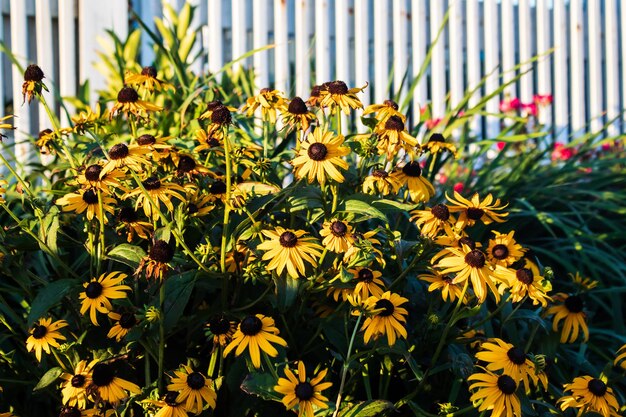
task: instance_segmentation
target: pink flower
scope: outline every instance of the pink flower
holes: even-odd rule
[[[552,104],[553,102],[553,96],[550,94],[542,95],[538,94],[534,94],[533,99],[534,103],[540,106],[547,106]]]
[[[527,116],[530,115],[537,117],[538,113],[538,109],[537,105],[533,102],[533,103],[522,104],[522,110]]]
[[[442,120],[442,118],[435,118],[433,119],[429,119],[425,121],[425,124],[428,130],[432,130],[434,128],[438,125],[439,125]]]
[[[439,183],[444,184],[448,181],[448,176],[442,173],[438,175],[438,179]]]
[[[505,147],[506,146],[506,142],[503,142],[501,141],[497,143],[497,146],[498,150],[502,151]]]
[[[453,190],[456,192],[460,193],[464,190],[464,186],[461,182],[457,182],[453,187]]]
[[[500,102],[500,110],[502,113],[506,113],[515,112],[521,109],[522,105],[521,101],[518,98],[514,97],[512,98],[506,98]]]
[[[552,152],[551,157],[553,161],[565,161],[573,157],[575,153],[575,150],[566,146],[562,143],[558,142],[554,144],[554,148]]]

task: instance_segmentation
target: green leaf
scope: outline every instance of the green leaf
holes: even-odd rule
[[[121,244],[112,249],[107,255],[108,258],[121,263],[125,264],[134,269],[136,269],[141,261],[146,255],[145,251],[141,247],[137,246],[128,244]]]
[[[363,216],[356,222],[374,218],[387,222],[386,216],[379,210],[374,207],[370,204],[364,201],[355,199],[345,201],[345,212],[359,214]]]
[[[165,282],[165,292],[166,296],[164,306],[164,310],[165,318],[164,322],[166,330],[171,330],[178,322],[183,313],[195,286],[196,278],[196,271],[188,271],[184,273],[170,276]]]
[[[283,312],[293,305],[297,297],[299,288],[299,281],[287,275],[282,277],[275,277],[276,295],[275,293],[276,301],[276,307],[279,311]]]
[[[70,291],[72,286],[76,281],[69,279],[62,279],[48,284],[40,289],[32,304],[27,320],[28,327],[31,327],[35,321],[42,317]]]
[[[394,408],[392,403],[388,401],[380,400],[372,400],[370,401],[362,402],[350,405],[342,410],[339,414],[340,417],[371,417],[380,416],[384,411],[390,410]]]
[[[59,376],[64,372],[60,367],[53,367],[46,372],[42,377],[38,383],[34,388],[33,391],[37,391],[46,387],[50,385],[56,381]]]
[[[280,401],[280,396],[275,392],[274,387],[277,382],[270,373],[255,373],[253,374],[248,374],[242,383],[240,387],[245,393],[255,395],[267,400]]]

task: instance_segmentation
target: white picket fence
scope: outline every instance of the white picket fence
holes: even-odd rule
[[[531,70],[506,89],[506,93],[529,103],[535,93],[554,95],[554,106],[540,115],[543,123],[551,123],[562,141],[571,135],[598,131],[609,121],[607,135],[613,136],[626,131],[626,33],[626,0],[221,0],[189,0],[197,8],[193,25],[202,35],[196,51],[203,52],[202,58],[191,64],[196,71],[217,71],[227,62],[253,49],[273,43],[273,47],[237,64],[254,67],[257,87],[273,86],[289,95],[308,96],[312,85],[335,79],[345,80],[350,86],[370,85],[364,96],[364,103],[380,102],[400,91],[404,96],[426,57],[429,46],[443,25],[446,10],[449,18],[432,53],[429,70],[414,91],[411,108],[415,118],[421,106],[431,102],[434,118],[443,115],[448,107],[454,107],[468,90],[478,85],[482,78],[490,74],[483,88],[475,93],[470,105],[516,75],[511,69],[539,54],[544,54],[539,61],[523,65],[521,71]],[[74,96],[80,83],[89,78],[94,92],[105,82],[93,68],[98,46],[96,37],[106,37],[105,30],[112,29],[123,38],[134,24],[129,18],[129,2],[146,23],[163,14],[161,0],[1,0],[0,38],[23,64],[37,62],[44,70],[48,84],[56,86],[62,96]],[[48,126],[44,112],[21,105],[22,74],[4,57],[0,69],[0,96],[5,115],[11,102],[17,116],[16,153],[26,152],[28,134],[35,134]],[[498,132],[499,118],[488,114],[499,112],[500,97],[495,97],[487,103],[485,120],[476,119],[473,128],[492,138]],[[148,37],[143,37],[142,63],[148,65],[154,56]],[[177,8],[182,7],[183,0],[162,0]]]

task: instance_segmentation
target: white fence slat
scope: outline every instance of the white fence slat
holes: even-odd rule
[[[350,75],[351,73],[351,61],[349,52],[350,32],[350,18],[351,10],[348,0],[335,0],[334,19],[335,17],[335,42],[336,70],[335,79],[345,81],[351,88],[352,84]],[[348,117],[342,114],[342,132],[338,132],[344,134],[348,127]]]
[[[485,73],[492,73],[487,79],[485,85],[485,92],[490,93],[498,89],[499,85],[498,79],[499,65],[499,46],[498,37],[492,35],[498,32],[498,5],[496,0],[484,0],[484,27],[485,49]],[[486,116],[487,137],[490,138],[496,137],[499,132],[499,118],[495,116]],[[487,102],[486,109],[488,113],[499,113],[499,102],[500,98],[497,95]]]
[[[568,120],[569,114],[568,90],[569,86],[568,49],[567,19],[565,1],[563,0],[554,0],[554,45],[555,49],[554,56],[554,97],[555,127],[557,131],[559,141],[565,142],[569,136],[569,124]]]
[[[208,15],[209,41],[210,48],[208,50],[208,69],[211,73],[215,73],[220,70],[223,65],[224,59],[224,51],[223,47],[224,41],[222,11],[222,0],[208,0]],[[218,74],[216,78],[220,82],[222,74]]]
[[[318,85],[331,80],[330,61],[330,9],[329,0],[316,0],[315,6],[315,46],[316,50],[315,61],[316,67],[315,80]]]
[[[467,0],[466,5],[466,17],[467,63],[468,85],[469,90],[475,90],[481,80],[480,35],[479,27],[480,23],[480,19],[479,4],[478,0]],[[482,134],[482,117],[474,117],[470,123],[471,130],[481,137]],[[480,89],[474,92],[469,100],[468,104],[470,108],[476,105],[480,98]]]
[[[502,77],[503,83],[507,83],[514,79],[516,74],[512,70],[515,66],[515,59],[516,45],[515,32],[520,30],[518,23],[514,19],[514,13],[513,0],[502,0],[501,6],[502,22],[503,22],[501,30],[502,40],[502,45],[507,45],[502,50]],[[512,83],[507,86],[504,90],[505,95],[512,97],[517,97],[516,84]],[[487,73],[492,69],[486,68]]]
[[[461,0],[452,0],[449,7],[449,55],[450,91],[451,108],[455,108],[463,98],[464,94],[464,80],[463,67],[464,61],[463,56],[463,42],[464,38],[463,33],[463,5]]]
[[[280,91],[288,95],[290,94],[289,71],[289,47],[288,42],[289,33],[288,6],[286,0],[274,0],[274,45],[275,43],[274,56],[275,60],[274,64],[275,68],[275,88]]]
[[[446,107],[445,98],[447,89],[446,88],[445,48],[446,41],[445,38],[445,31],[443,31],[433,49],[431,57],[431,86],[432,96],[431,100],[432,106],[432,114],[433,118],[442,117],[445,113]],[[445,3],[439,0],[431,0],[430,5],[430,28],[431,40],[435,39],[443,23]]]
[[[588,43],[589,85],[590,104],[589,107],[589,116],[591,120],[590,127],[592,132],[599,132],[604,124],[603,115],[603,88],[602,65],[602,31],[600,2],[587,2],[588,26]]]
[[[253,3],[253,49],[257,49],[269,45],[268,22],[268,17],[267,13],[270,8],[270,4],[269,0],[255,0]],[[269,62],[268,51],[266,51],[256,52],[253,56],[253,60],[255,76],[255,82],[257,89],[269,88]]]
[[[621,64],[622,72],[622,104],[621,109],[626,108],[626,43],[626,0],[621,0],[620,6],[621,36],[621,48],[622,66]],[[626,128],[626,112],[622,112],[622,126],[623,128],[622,133]]]
[[[617,119],[608,126],[607,132],[610,137],[619,134],[620,121],[618,118],[620,111],[620,105],[619,88],[620,84],[619,75],[618,25],[617,4],[616,0],[606,0],[605,7],[605,18],[604,27],[606,67],[606,82],[605,86],[606,96],[606,110],[607,122],[615,119]],[[623,26],[622,33],[626,30]]]
[[[189,29],[196,32],[196,41],[190,50],[189,57],[187,62],[191,71],[199,75],[203,71],[204,63],[202,59],[194,59],[201,54],[203,47],[202,28],[206,22],[206,12],[203,13],[204,8],[203,0],[185,0],[194,8],[195,8]],[[175,10],[179,10],[183,7],[182,5]]]
[[[379,0],[374,3],[374,58],[374,103],[382,103],[387,97],[388,93],[387,88],[389,73],[389,14],[390,6],[388,0]]]
[[[58,8],[59,36],[59,67],[58,86],[61,97],[75,96],[77,92],[76,61],[76,39],[75,32],[76,28],[75,19],[75,0],[59,0]],[[73,113],[73,108],[70,103],[65,103],[69,113]]]
[[[246,5],[246,0],[232,0],[232,59],[238,59],[247,52],[246,42],[247,32]],[[239,69],[243,66],[247,66],[247,59],[239,61],[232,66],[235,71]]]
[[[519,22],[519,59],[520,63],[528,62],[532,57],[532,34],[531,7],[529,0],[519,0],[518,8]],[[534,90],[533,83],[533,78],[534,74],[530,71],[533,67],[532,63],[527,63],[520,67],[521,72],[529,71],[520,78],[520,99],[525,103],[532,103]],[[503,25],[507,23],[503,21]]]
[[[552,47],[550,36],[550,30],[551,26],[550,19],[550,12],[547,0],[538,0],[536,7],[537,31],[537,54],[546,54],[545,55],[537,61],[537,93],[543,95],[552,94],[551,60],[552,54],[545,53]],[[551,124],[552,106],[541,107],[539,114],[539,122],[543,124]]]
[[[572,129],[575,135],[582,133],[585,125],[586,116],[585,107],[586,100],[585,89],[584,47],[584,26],[583,5],[582,0],[571,0],[569,5],[570,9],[570,68],[571,78],[569,87],[571,96],[571,123]]]
[[[5,116],[4,111],[5,113],[5,76],[4,61],[3,56],[0,60],[0,117]],[[2,15],[2,11],[5,5],[5,0],[0,0],[0,42],[4,42],[4,16]],[[0,175],[4,174],[2,168],[0,168]]]
[[[408,32],[409,34],[408,7],[407,0],[393,0],[393,47],[394,89],[393,94],[389,94],[391,99],[399,91],[401,101],[405,98],[408,90],[408,85],[410,81],[407,75],[409,58],[408,53]]]
[[[369,22],[368,24],[369,11],[368,2],[356,0],[354,4],[354,51],[355,81],[355,86],[362,86],[366,83],[370,83],[369,87],[366,89],[361,97],[365,107],[371,103],[371,93],[373,86],[371,82],[369,70],[370,69],[369,58]],[[361,123],[357,123],[357,127],[360,133],[366,132],[369,129]]]
[[[50,90],[49,92],[43,90],[42,93],[47,103],[51,109],[55,109],[55,101],[53,92],[57,85],[57,78],[55,72],[53,53],[53,41],[51,3],[47,0],[36,0],[36,11],[35,15],[36,23],[37,63],[44,71],[46,78],[47,84]],[[39,130],[53,127],[45,110],[44,106],[40,104],[39,109]]]
[[[426,47],[428,39],[426,12],[426,0],[412,0],[411,8],[412,40],[412,75],[411,82],[417,76],[426,56]],[[420,118],[421,107],[425,105],[427,100],[427,78],[425,74],[413,90],[413,100],[412,104],[414,125]]]
[[[296,0],[295,9],[295,17],[296,23],[295,27],[296,49],[296,60],[295,64],[296,76],[296,95],[300,96],[304,99],[308,99],[310,94],[311,82],[310,47],[310,40],[309,35],[310,29],[310,16],[308,15],[309,3],[310,0]]]

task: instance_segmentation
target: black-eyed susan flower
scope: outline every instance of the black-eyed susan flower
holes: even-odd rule
[[[96,163],[97,164],[92,164],[86,167],[85,170],[78,175],[77,180],[78,184],[86,188],[98,189],[107,193],[109,192],[109,187],[117,188],[123,191],[128,191],[119,181],[125,177],[125,175],[120,169],[113,169],[102,176],[103,165]]]
[[[16,129],[9,123],[4,123],[11,118],[15,116],[11,115],[7,115],[1,118],[0,119],[0,129]],[[2,142],[2,138],[7,138],[7,136],[1,133],[0,134],[0,143]]]
[[[159,409],[154,415],[154,417],[187,417],[188,415],[187,411],[183,402],[177,402],[178,392],[170,391],[164,396],[162,400],[158,401],[152,400],[144,400],[143,402],[151,404],[159,408]]]
[[[385,264],[385,260],[382,253],[380,240],[376,236],[379,231],[378,229],[363,233],[359,232],[354,233],[355,243],[349,247],[343,256],[343,262],[348,265],[355,265],[359,259],[368,258],[372,258],[380,265],[384,268]]]
[[[218,106],[212,110],[210,119],[212,124],[211,128],[209,130],[211,131],[222,128],[228,126],[232,123],[232,116],[231,112],[232,112],[231,108],[223,105],[222,106]]]
[[[214,348],[215,347],[220,346],[225,347],[229,344],[237,328],[237,324],[235,321],[229,320],[225,314],[221,313],[212,316],[206,325],[206,329],[208,330],[208,336],[212,338]]]
[[[523,257],[526,251],[520,244],[516,242],[513,236],[515,232],[513,230],[507,234],[503,234],[493,230],[495,237],[489,240],[489,245],[486,251],[489,261],[495,265],[500,265],[506,267],[511,265]]]
[[[146,278],[151,279],[157,279],[162,280],[169,269],[168,263],[173,259],[175,252],[174,248],[167,242],[163,240],[156,240],[150,249],[147,256],[142,259],[135,274],[137,276],[145,269]]]
[[[101,113],[100,104],[98,103],[94,112],[89,106],[86,111],[82,111],[78,114],[71,117],[72,122],[74,126],[73,131],[78,134],[83,135],[88,130],[98,126],[103,123],[103,119],[106,119],[106,115]],[[105,114],[107,111],[105,109]]]
[[[196,176],[205,175],[211,174],[210,173],[209,169],[204,166],[200,163],[195,160],[191,155],[179,153],[172,153],[172,160],[177,168],[176,172],[178,176],[185,176],[191,179]]]
[[[462,288],[457,284],[453,283],[453,277],[449,275],[439,273],[437,270],[433,270],[432,273],[426,274],[419,274],[418,279],[431,283],[428,288],[429,293],[440,289],[443,301],[448,301],[452,303],[462,296]],[[463,303],[467,303],[468,300],[467,293],[464,297]]]
[[[110,119],[122,113],[127,115],[131,114],[138,118],[143,118],[144,113],[158,111],[164,109],[159,106],[140,99],[136,90],[132,87],[124,86],[119,92],[117,96],[117,101],[112,108],[109,117]]]
[[[34,64],[30,64],[26,69],[24,73],[24,82],[22,87],[22,91],[24,102],[28,101],[29,105],[35,94],[41,94],[43,88],[48,91],[47,87],[43,84],[44,74],[41,68]]]
[[[35,144],[39,149],[41,154],[48,155],[54,153],[56,143],[62,141],[63,136],[66,136],[72,133],[72,129],[68,128],[64,128],[54,131],[50,129],[45,129],[39,132],[37,140],[36,139]]]
[[[419,144],[416,138],[410,135],[405,126],[403,119],[396,115],[392,115],[383,122],[382,121],[378,123],[374,130],[378,138],[377,148],[380,155],[385,154],[390,161],[401,149],[410,154],[414,154],[414,148]]]
[[[363,192],[369,194],[380,194],[384,196],[391,194],[396,194],[401,186],[396,177],[391,175],[386,171],[382,169],[376,169],[371,172],[371,174],[364,179],[363,186]]]
[[[395,170],[392,174],[402,186],[406,185],[411,201],[417,203],[422,202],[426,202],[436,193],[430,181],[422,176],[422,170],[418,161],[411,161]]]
[[[328,399],[321,393],[332,386],[332,382],[322,382],[327,374],[326,369],[320,371],[312,378],[307,378],[305,364],[299,360],[297,370],[295,374],[288,368],[283,369],[287,378],[278,378],[278,384],[274,388],[275,391],[283,395],[282,402],[289,411],[297,407],[297,412],[299,417],[314,417],[315,412],[314,407],[318,409],[324,409],[328,408]]]
[[[322,246],[333,252],[340,253],[345,253],[354,242],[353,231],[353,227],[346,222],[338,219],[332,219],[334,220],[324,222],[322,229],[320,230],[320,234],[323,238],[322,242]]]
[[[455,218],[450,213],[448,207],[444,204],[438,204],[428,209],[422,210],[414,210],[410,212],[411,215],[410,220],[415,222],[420,231],[420,235],[433,239],[439,235],[443,231],[448,235],[453,234],[453,229],[455,222]]]
[[[212,117],[213,111],[221,107],[225,107],[229,112],[233,112],[237,110],[236,108],[230,106],[226,106],[219,100],[215,100],[208,103],[207,104],[204,112],[200,115],[199,119],[207,119],[212,120]]]
[[[481,402],[478,406],[478,411],[485,411],[492,410],[491,417],[522,417],[520,401],[515,393],[518,387],[518,382],[509,375],[497,375],[490,372],[484,373],[474,373],[467,380],[476,382],[471,383],[469,389],[474,392],[470,398],[473,403]]]
[[[476,358],[487,363],[486,369],[490,371],[497,371],[502,370],[502,373],[510,376],[516,381],[523,381],[525,388],[530,390],[529,377],[537,385],[537,379],[534,365],[524,350],[498,338],[493,338],[481,345],[481,350],[475,354]]]
[[[27,352],[34,350],[37,360],[41,362],[41,354],[43,349],[49,355],[51,351],[51,347],[57,348],[60,346],[57,340],[67,340],[58,330],[69,325],[65,320],[59,320],[52,323],[52,318],[40,318],[30,331],[30,334],[26,341]]]
[[[182,202],[185,202],[185,191],[183,187],[174,183],[163,182],[158,177],[153,175],[142,181],[142,185],[150,198],[143,191],[140,186],[124,195],[125,199],[131,197],[136,197],[135,208],[142,207],[145,216],[154,220],[159,219],[159,212],[161,209],[161,203],[167,208],[169,213],[174,213],[174,207],[171,198],[175,198]]]
[[[388,118],[392,116],[396,116],[400,118],[404,124],[406,117],[398,111],[399,107],[395,101],[389,99],[380,104],[373,104],[366,107],[363,112],[364,116],[372,113],[376,113],[375,118],[380,122],[384,123]]]
[[[167,387],[168,390],[178,392],[178,396],[176,398],[176,402],[183,403],[186,410],[195,414],[200,414],[206,404],[210,408],[215,409],[217,396],[215,389],[213,380],[204,376],[199,372],[195,371],[190,367],[186,365],[182,365],[181,369],[174,371],[175,377],[171,377],[171,382]]]
[[[335,136],[332,131],[325,131],[318,126],[314,131],[308,134],[307,138],[302,144],[297,156],[292,162],[295,171],[295,175],[298,179],[306,177],[310,184],[316,179],[323,187],[328,177],[337,182],[341,183],[345,179],[338,169],[348,169],[348,163],[341,158],[350,153],[350,148],[343,145],[344,141],[344,137],[340,135]]]
[[[271,357],[276,357],[279,353],[272,344],[276,344],[282,346],[287,346],[287,342],[277,334],[281,333],[276,326],[274,320],[270,317],[259,314],[247,316],[240,322],[232,340],[224,350],[224,358],[235,348],[235,356],[240,356],[247,348],[254,367],[260,369],[261,350]]]
[[[568,275],[571,279],[575,286],[579,287],[582,291],[588,291],[595,288],[599,285],[599,281],[591,279],[590,277],[583,277],[578,271],[574,274],[569,273]]]
[[[618,417],[622,414],[618,412],[620,408],[612,388],[607,386],[605,378],[595,378],[591,376],[576,377],[570,384],[564,384],[565,392],[570,392],[570,395],[563,396],[556,402],[560,404],[560,409],[564,411],[569,407],[578,409],[578,415],[587,415],[588,412],[593,412],[601,415],[604,417]]]
[[[286,109],[282,113],[282,117],[283,123],[291,129],[295,129],[305,131],[308,129],[312,122],[316,120],[315,114],[309,110],[305,102],[301,98],[296,96],[289,103]]]
[[[322,91],[326,89],[326,84],[320,85],[314,85],[311,90],[310,94],[310,98],[306,102],[308,106],[315,107],[319,107],[322,99],[322,94],[321,96]]]
[[[326,88],[320,91],[320,95],[321,99],[319,103],[319,107],[329,107],[332,115],[334,112],[337,107],[347,115],[350,114],[351,109],[358,109],[363,107],[362,103],[356,94],[363,91],[367,86],[367,84],[359,89],[358,87],[349,89],[345,82],[338,80],[326,83]]]
[[[285,99],[282,94],[282,93],[277,90],[272,90],[269,88],[262,88],[258,95],[250,97],[246,100],[246,102],[241,109],[242,113],[244,113],[249,117],[253,116],[255,111],[260,108],[261,112],[262,120],[275,124],[277,117],[277,112],[284,112],[287,107]]]
[[[256,256],[248,247],[244,242],[238,242],[234,250],[229,251],[226,255],[226,269],[228,272],[240,274],[245,268],[249,264],[256,260]]]
[[[151,158],[156,161],[160,161],[165,158],[173,154],[174,147],[166,142],[171,138],[169,137],[156,137],[151,134],[142,134],[137,138],[136,143],[139,147],[143,149],[148,151]]]
[[[224,133],[220,130],[210,132],[203,129],[200,129],[195,132],[195,139],[198,141],[199,145],[194,148],[194,151],[198,153],[204,151],[208,151],[209,153],[213,153],[219,156],[223,156],[224,151],[222,145],[221,139]]]
[[[128,393],[135,394],[141,393],[141,388],[137,385],[131,382],[116,376],[116,371],[111,363],[97,363],[92,368],[92,375],[91,384],[88,389],[96,398],[110,403],[115,404],[128,397]]]
[[[59,417],[87,417],[98,416],[102,415],[100,410],[95,408],[89,409],[85,409],[75,406],[69,405],[65,405],[60,409]]]
[[[6,193],[6,189],[4,187],[5,185],[6,187],[7,183],[5,180],[1,180],[0,178],[0,203],[5,203],[4,194]]]
[[[136,210],[131,207],[123,207],[118,214],[118,219],[121,225],[120,230],[126,229],[127,238],[127,242],[131,242],[135,234],[142,239],[148,239],[153,229],[152,224],[140,220]]]
[[[143,88],[147,91],[151,92],[155,90],[165,90],[169,89],[174,90],[174,86],[164,81],[157,78],[157,69],[153,66],[147,66],[142,68],[141,72],[138,74],[129,72],[125,75],[124,84],[137,86]]]
[[[427,143],[422,146],[422,149],[431,153],[432,154],[436,154],[444,151],[448,151],[456,157],[457,157],[457,150],[455,146],[451,143],[446,141],[445,137],[439,133],[433,133],[430,137]]]
[[[80,360],[72,373],[65,372],[59,377],[66,382],[61,383],[62,393],[62,402],[67,405],[79,407],[81,409],[85,409],[87,401],[89,395],[86,388],[91,384],[91,368],[97,361],[88,364],[86,360]]]
[[[477,192],[472,196],[470,200],[466,199],[454,190],[454,198],[449,197],[446,193],[446,197],[452,205],[448,206],[452,213],[460,212],[457,222],[457,228],[462,229],[466,227],[472,226],[479,220],[485,224],[489,224],[493,222],[501,223],[505,221],[504,217],[508,216],[508,213],[499,212],[508,206],[506,204],[502,205],[499,198],[494,201],[493,195],[488,194],[482,202]]]
[[[302,230],[293,230],[276,227],[274,231],[264,230],[262,232],[268,239],[257,246],[258,249],[266,251],[261,259],[270,262],[265,266],[268,271],[276,270],[277,274],[281,275],[286,268],[288,273],[292,278],[297,278],[301,275],[305,274],[305,262],[314,266],[317,264],[317,260],[321,255],[320,251],[322,248],[314,237],[303,237],[307,233]]]
[[[616,353],[616,357],[614,361],[614,365],[616,366],[620,365],[621,367],[626,369],[626,344],[625,344],[619,348]]]
[[[471,282],[474,293],[481,304],[484,302],[487,296],[487,289],[488,287],[491,291],[497,303],[500,299],[500,295],[496,287],[495,277],[488,261],[484,253],[478,249],[474,249],[464,244],[462,248],[449,247],[442,251],[433,258],[432,262],[435,268],[439,269],[441,274],[454,274],[453,284],[457,284],[464,285],[467,280]]]
[[[187,204],[186,206],[188,215],[192,217],[202,217],[208,215],[215,207],[214,202],[213,204],[214,199],[211,195],[200,189],[196,187],[186,187],[187,193]]]
[[[364,301],[363,305],[368,313],[368,316],[363,323],[361,330],[364,331],[364,342],[368,344],[371,339],[376,340],[380,337],[386,335],[389,347],[394,345],[398,337],[407,339],[407,332],[405,328],[406,318],[408,314],[407,310],[400,306],[408,302],[408,299],[403,297],[398,294],[387,291],[379,297],[373,295]]]
[[[107,314],[113,309],[110,299],[123,299],[127,297],[126,291],[132,291],[129,286],[121,284],[123,280],[127,278],[126,274],[116,271],[109,273],[104,273],[98,278],[92,278],[90,282],[82,284],[85,289],[79,296],[81,302],[80,314],[84,314],[89,310],[90,319],[94,325],[98,326],[97,316],[97,312]]]
[[[56,204],[63,206],[63,211],[72,211],[78,214],[86,213],[87,219],[91,221],[94,217],[106,223],[108,222],[105,212],[112,214],[114,214],[114,209],[113,205],[117,202],[115,199],[102,192],[99,193],[97,189],[91,188],[87,189],[81,189],[74,193],[69,193],[57,200]],[[102,205],[102,217],[100,214],[99,206],[100,207],[98,194],[100,194]]]
[[[508,290],[510,294],[509,300],[513,303],[521,302],[526,297],[530,298],[533,302],[534,306],[540,304],[546,308],[549,301],[553,300],[547,294],[552,288],[551,284],[540,275],[539,270],[535,264],[525,259],[525,264],[518,269],[506,268],[499,266],[495,268],[494,274],[504,282],[498,287],[501,294]]]
[[[149,164],[146,155],[149,151],[147,148],[136,145],[131,145],[129,146],[123,143],[119,143],[111,147],[108,153],[109,161],[104,166],[101,172],[101,176],[107,175],[110,172],[116,168],[128,168],[134,171],[143,171],[143,166]]]
[[[563,327],[561,331],[560,343],[574,343],[578,338],[580,331],[582,330],[585,343],[589,337],[589,332],[586,320],[586,315],[583,310],[584,308],[584,303],[580,295],[570,295],[563,293],[559,293],[554,296],[555,300],[562,302],[561,304],[550,307],[547,312],[547,315],[554,315],[553,320],[553,331],[558,331],[559,325],[563,320]]]
[[[385,285],[382,279],[382,272],[365,267],[358,267],[353,269],[349,269],[348,272],[352,273],[356,282],[356,284],[351,294],[359,300],[365,300],[372,296],[381,298],[384,292]]]
[[[130,312],[117,313],[115,312],[109,312],[108,315],[109,318],[115,321],[115,324],[112,326],[107,335],[108,338],[115,338],[117,342],[120,342],[137,323],[137,319],[134,313]]]

